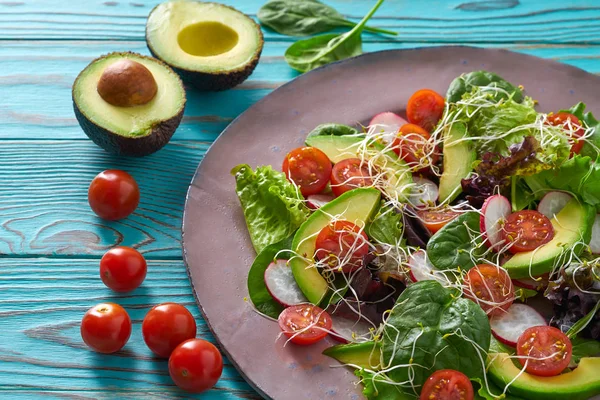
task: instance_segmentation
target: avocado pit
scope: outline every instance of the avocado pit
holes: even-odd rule
[[[103,72],[97,84],[97,91],[104,101],[112,105],[120,107],[130,107],[142,105],[149,103],[156,95],[158,89],[156,81],[150,71],[142,64],[132,60],[125,58],[117,61],[109,65]]]

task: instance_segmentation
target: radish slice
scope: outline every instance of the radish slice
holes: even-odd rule
[[[573,198],[570,194],[563,192],[555,191],[551,191],[543,196],[537,208],[538,211],[550,219],[553,219],[556,214],[561,211],[568,202]]]
[[[298,286],[296,282],[290,267],[287,264],[287,260],[278,259],[272,262],[265,271],[264,278],[267,289],[273,298],[284,307],[288,307],[294,305],[308,302],[308,301]]]
[[[365,340],[370,338],[370,330],[373,326],[365,320],[356,316],[352,317],[340,316],[334,314],[331,315],[332,321],[332,331],[336,334],[331,336],[335,339],[343,343],[349,343],[356,342],[358,338],[364,338]]]
[[[435,269],[428,259],[426,252],[423,250],[418,250],[409,257],[408,263],[410,278],[415,282],[426,280],[431,280],[446,281],[445,275],[441,272],[436,270]]]
[[[332,194],[317,194],[315,195],[309,195],[306,200],[307,200],[307,206],[312,209],[317,209],[321,207],[331,201],[335,198]]]
[[[382,140],[388,143],[392,142],[395,138],[401,126],[407,124],[408,122],[397,114],[390,112],[382,112],[373,117],[369,124],[370,127],[376,125],[378,125],[376,132],[382,134]]]
[[[546,321],[543,316],[538,313],[535,309],[527,305],[519,303],[513,303],[506,313],[490,318],[490,326],[494,337],[504,344],[515,347],[519,338],[526,329],[536,326],[543,326],[547,325]]]
[[[591,250],[593,254],[600,254],[600,215],[596,215],[594,223],[592,229],[592,234],[591,239],[589,244]]]
[[[413,187],[412,192],[408,197],[409,202],[415,207],[421,207],[426,206],[437,201],[439,193],[438,187],[435,183],[428,179],[419,177],[414,177],[413,180],[416,185]]]
[[[482,214],[480,218],[480,229],[484,236],[486,245],[497,251],[502,245],[503,240],[501,232],[502,232],[502,222],[510,215],[512,210],[510,201],[505,197],[501,195],[495,195],[486,199],[482,207]]]

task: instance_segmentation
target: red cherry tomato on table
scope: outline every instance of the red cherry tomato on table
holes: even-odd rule
[[[474,389],[468,377],[462,373],[455,370],[446,369],[434,372],[425,382],[422,388],[419,400],[474,400]]]
[[[213,387],[217,382],[222,374],[223,364],[222,356],[217,348],[211,343],[201,339],[189,339],[176,347],[171,354],[168,365],[170,375],[175,384],[182,389],[192,393],[199,393],[207,390]]]
[[[534,375],[543,376],[554,376],[559,374],[566,369],[571,360],[572,352],[572,344],[569,338],[557,328],[549,326],[535,326],[525,330],[518,340],[516,350],[519,357],[519,362],[526,367],[526,372]]]
[[[535,210],[524,210],[510,214],[507,218],[503,227],[503,235],[506,242],[511,244],[508,250],[513,254],[535,250],[535,249],[552,240],[554,236],[554,230],[550,220],[546,216]]]
[[[122,349],[127,342],[130,336],[132,327],[131,320],[128,314],[120,305],[112,303],[103,303],[97,305],[86,312],[81,322],[80,331],[83,341],[91,348],[97,352],[102,353],[113,353]]]
[[[410,167],[421,164],[422,160],[426,157],[428,158],[426,164],[433,165],[438,162],[440,153],[438,148],[433,146],[429,141],[431,136],[428,132],[419,126],[414,124],[406,124],[400,127],[399,134],[393,144],[393,149]]]
[[[97,175],[91,182],[88,192],[88,200],[91,208],[99,217],[108,220],[117,220],[122,219],[128,216],[137,208],[140,198],[140,194],[138,186],[133,177],[125,171],[117,170],[106,170]]]
[[[571,154],[579,154],[582,149],[584,144],[584,140],[577,140],[585,135],[585,130],[580,121],[575,115],[565,112],[557,112],[559,113],[552,114],[548,116],[548,123],[555,126],[563,126],[566,131],[570,133],[570,141],[573,143],[571,149]]]
[[[191,313],[182,305],[175,303],[163,303],[155,306],[148,312],[143,321],[142,326],[142,332],[144,340],[149,349],[161,357],[168,357],[179,344],[189,339],[195,338],[197,330],[196,323]]]
[[[417,210],[416,213],[420,220],[431,233],[435,233],[448,223],[461,214],[448,208],[447,209],[435,210]]]
[[[332,163],[324,152],[314,147],[303,147],[293,150],[287,154],[283,162],[282,169],[288,180],[295,183],[299,188],[304,197],[314,194],[320,193],[326,187],[330,177],[332,168]]]
[[[139,287],[146,277],[147,269],[147,265],[143,256],[135,249],[128,247],[115,247],[107,252],[102,258],[100,262],[100,275],[104,284],[115,292],[129,292]]]
[[[331,188],[334,194],[338,196],[348,191],[361,187],[369,187],[373,186],[373,181],[371,172],[368,164],[357,158],[349,158],[336,163],[333,167],[331,174]]]
[[[319,233],[316,239],[315,248],[316,248],[315,257],[320,260],[325,262],[327,266],[337,272],[351,272],[361,267],[363,263],[363,258],[368,252],[368,236],[356,225],[348,221],[339,220],[325,226]]]
[[[326,337],[332,326],[332,320],[328,313],[320,308],[311,304],[307,303],[292,306],[287,308],[282,311],[278,318],[279,325],[284,334],[294,343],[300,345],[309,345],[317,342]]]
[[[435,91],[428,89],[423,89],[414,93],[410,98],[407,105],[407,117],[410,123],[415,124],[430,132],[437,125],[443,114],[445,105],[445,101],[443,97]]]
[[[512,304],[514,300],[514,289],[512,281],[505,270],[496,266],[484,264],[480,264],[470,269],[464,279],[464,296],[475,302],[485,311],[488,316],[502,315]]]

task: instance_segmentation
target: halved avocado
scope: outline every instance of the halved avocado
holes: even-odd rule
[[[443,149],[443,172],[440,179],[439,190],[439,203],[449,203],[457,197],[462,191],[461,183],[462,179],[466,178],[472,170],[472,165],[476,158],[476,152],[468,141],[459,141],[467,136],[466,126],[462,123],[455,123],[445,135],[445,143]]]
[[[368,342],[343,344],[330,347],[324,350],[322,354],[333,358],[344,364],[351,364],[356,366],[373,370],[378,368],[381,363],[381,342]]]
[[[151,154],[166,145],[179,125],[182,118],[186,102],[185,92],[181,80],[167,65],[153,58],[130,52],[121,53],[117,52],[105,55],[92,61],[78,76],[73,84],[72,95],[75,115],[83,130],[92,141],[109,152],[122,155],[141,156]],[[145,80],[149,89],[140,96],[140,90],[136,80]],[[128,102],[119,97],[119,93],[126,93],[130,98]],[[151,86],[154,79],[155,87]],[[127,91],[128,85],[132,90]]]
[[[220,4],[181,0],[161,3],[151,11],[146,24],[146,41],[149,49],[153,55],[168,64],[187,82],[201,90],[217,91],[232,88],[247,79],[257,65],[263,46],[263,36],[259,26],[248,16],[231,7]]]

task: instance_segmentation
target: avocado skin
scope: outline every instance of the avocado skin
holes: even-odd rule
[[[259,25],[253,22],[259,35],[259,45],[258,50],[251,61],[243,66],[237,69],[229,71],[208,73],[180,68],[173,65],[158,55],[153,48],[148,36],[147,27],[145,33],[145,40],[150,53],[157,59],[166,64],[178,74],[184,82],[201,91],[222,91],[230,89],[242,83],[251,75],[258,63],[264,46],[264,37]],[[240,13],[240,11],[232,7],[219,3],[219,6],[228,8]],[[150,15],[158,5],[150,11]]]

